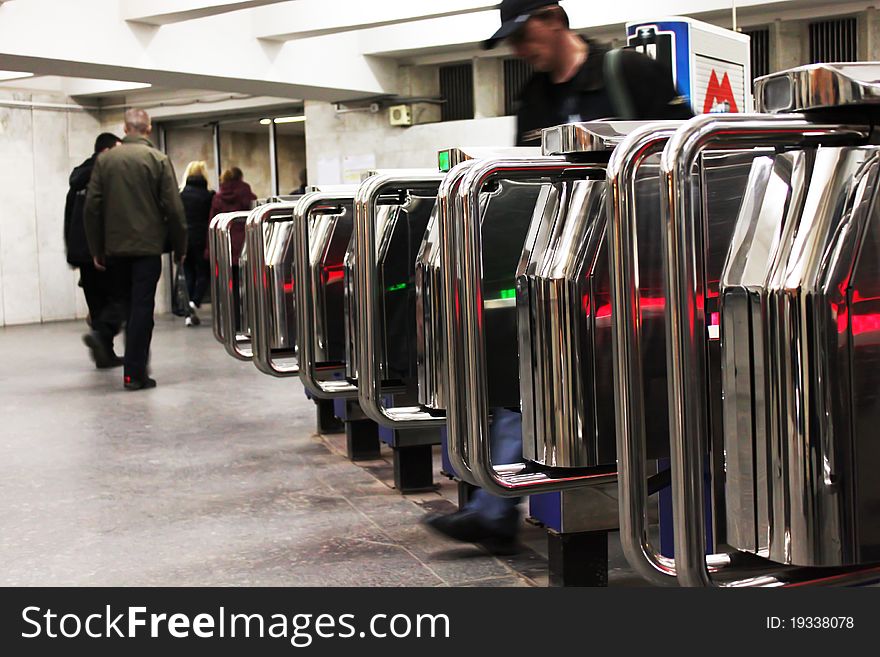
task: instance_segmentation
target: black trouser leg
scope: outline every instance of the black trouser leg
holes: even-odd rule
[[[210,282],[210,269],[208,261],[204,257],[204,245],[193,245],[188,249],[187,256],[185,260],[185,269],[188,285],[188,289],[190,300],[198,306],[200,306]]]
[[[128,258],[130,279],[128,323],[126,329],[126,347],[124,365],[125,379],[142,380],[147,377],[147,367],[154,323],[153,318],[156,288],[161,274],[162,268],[160,256],[147,256],[143,257]]]
[[[130,290],[130,268],[126,259],[107,259],[107,271],[96,273],[105,277],[104,282],[106,286],[107,294],[104,305],[97,317],[92,314],[92,326],[94,330],[108,347],[112,347],[113,339],[120,331],[128,316],[128,302]]]
[[[208,261],[199,253],[197,263],[197,273],[194,298],[195,305],[200,306],[207,290],[210,284],[210,266]]]
[[[188,252],[183,264],[184,271],[186,282],[187,291],[189,299],[195,302],[195,294],[197,282],[197,265],[191,257],[192,253]]]
[[[236,332],[241,332],[242,328],[241,303],[239,280],[240,273],[238,265],[234,264],[232,268],[232,285],[233,283],[232,298],[235,323],[233,329]]]
[[[79,268],[81,285],[89,311],[91,317],[93,322],[97,321],[101,316],[109,301],[111,292],[110,285],[110,278],[106,272],[101,272],[96,269],[92,263],[80,265]]]

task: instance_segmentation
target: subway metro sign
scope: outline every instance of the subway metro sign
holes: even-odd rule
[[[696,55],[696,95],[693,106],[695,111],[700,111],[704,113],[737,113],[745,110],[745,74],[744,67],[738,64]]]

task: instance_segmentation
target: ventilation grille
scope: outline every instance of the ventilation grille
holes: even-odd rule
[[[446,102],[441,106],[441,121],[467,120],[474,118],[474,104],[473,71],[472,63],[466,63],[442,66],[439,70],[441,95]]]
[[[517,101],[522,90],[533,73],[532,67],[526,62],[517,58],[508,58],[503,61],[504,91],[504,111],[505,115],[512,115],[516,114],[517,108]]]
[[[858,60],[857,21],[856,17],[813,22],[809,24],[809,35],[810,59],[812,63],[850,62]]]
[[[770,70],[769,41],[769,29],[765,28],[745,30],[742,32],[750,37],[751,61],[751,66],[752,80],[769,74]]]

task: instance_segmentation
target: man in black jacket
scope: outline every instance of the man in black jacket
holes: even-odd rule
[[[80,277],[79,284],[83,291],[89,311],[90,321],[98,320],[107,304],[110,292],[110,279],[106,272],[98,271],[94,265],[92,255],[89,250],[85,231],[83,213],[87,189],[97,156],[122,142],[115,134],[103,133],[96,138],[93,155],[72,171],[69,180],[70,187],[66,199],[64,222],[64,233],[67,261],[72,267],[79,269]],[[101,368],[121,366],[123,361],[112,352],[112,345],[106,357],[96,358],[96,367]]]
[[[692,116],[691,109],[675,88],[670,70],[655,60],[629,49],[613,53],[571,31],[566,13],[556,0],[503,0],[499,7],[502,23],[498,31],[482,45],[487,49],[507,40],[518,56],[530,64],[534,73],[519,96],[516,145],[540,145],[542,129],[556,125],[610,118],[633,120],[687,119]],[[506,553],[514,550],[520,521],[516,498],[500,498],[478,489],[461,511],[450,514],[427,516],[425,522],[433,529],[451,538],[467,542],[481,542],[495,552]],[[492,408],[493,421],[489,431],[493,461],[500,464],[522,462],[522,421],[518,409]]]
[[[482,45],[490,49],[505,39],[512,46],[517,56],[531,65],[534,73],[521,92],[517,117],[517,145],[539,145],[543,128],[566,123],[612,118],[632,120],[657,119],[685,119],[692,116],[690,108],[674,86],[670,69],[656,60],[632,50],[615,52],[615,65],[611,67],[606,59],[608,49],[571,31],[566,11],[553,0],[504,0],[500,6],[502,27]]]

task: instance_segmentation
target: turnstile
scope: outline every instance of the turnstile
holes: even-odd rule
[[[218,214],[210,222],[208,235],[212,288],[212,309],[213,329],[215,337],[232,357],[241,360],[250,360],[253,356],[249,334],[246,327],[248,312],[241,291],[242,280],[241,271],[241,255],[244,245],[244,238],[245,223],[250,213],[245,211]]]
[[[461,205],[452,205],[448,224],[440,224],[446,306],[461,309],[457,316],[446,314],[450,450],[472,482],[500,495],[531,494],[532,515],[553,518],[551,539],[567,546],[590,545],[589,554],[581,557],[595,561],[578,575],[581,583],[602,583],[607,568],[606,533],[618,526],[618,514],[611,337],[615,322],[610,303],[611,276],[606,229],[606,165],[611,152],[637,124],[616,122],[567,125],[544,131],[545,158],[517,162],[501,160],[478,162],[464,176],[458,195]],[[655,160],[653,173],[638,183],[652,196],[637,232],[639,242],[653,246],[640,254],[640,289],[646,311],[642,319],[650,336],[643,354],[653,383],[646,401],[658,420],[648,437],[649,454],[653,460],[669,456],[664,425],[666,407],[663,303],[657,298],[662,292],[662,262],[659,249],[660,224],[657,218],[659,176]],[[517,405],[523,412],[524,464],[493,464],[488,436],[492,364],[485,350],[495,341],[485,314],[504,304],[518,315],[510,322],[519,329],[519,341],[506,351],[508,361],[519,362],[519,376],[512,377]],[[540,186],[526,216],[526,233],[510,275],[516,274],[516,286],[507,294],[489,296],[482,267],[492,244],[485,241],[488,212],[477,222],[479,193],[488,185],[493,187],[531,181]],[[707,176],[701,203],[714,212],[717,232],[731,231],[754,154],[732,152],[703,161]],[[562,565],[571,561],[563,549],[555,551]],[[662,475],[651,482],[655,488],[664,480]],[[723,263],[723,253],[711,261]],[[533,495],[554,492],[552,497]]]
[[[554,476],[549,468],[537,469],[527,464],[492,464],[489,434],[494,409],[523,409],[519,375],[521,366],[517,317],[517,274],[525,246],[533,236],[534,219],[543,213],[555,188],[574,173],[594,167],[534,153],[527,157],[497,157],[461,163],[452,169],[440,189],[437,237],[440,248],[441,305],[434,298],[431,316],[443,316],[442,334],[446,348],[439,361],[445,365],[443,396],[448,414],[448,450],[452,467],[464,481],[506,495],[531,494],[571,486]],[[551,554],[560,556],[550,567],[554,573],[568,560],[568,549],[584,542],[568,540],[574,535],[582,533],[583,522],[604,532],[616,523],[613,505],[606,502],[607,514],[598,509],[592,518],[575,518],[563,510],[564,503],[558,496],[543,509],[533,505],[531,514],[550,528]],[[595,472],[579,474],[613,485],[613,475]]]
[[[880,525],[873,513],[880,490],[870,474],[877,455],[868,426],[877,407],[871,355],[870,298],[862,295],[877,285],[873,220],[880,149],[872,144],[880,77],[879,65],[816,65],[768,76],[757,83],[758,106],[768,114],[736,117],[697,117],[674,131],[653,126],[631,135],[617,151],[608,172],[615,200],[609,216],[612,240],[612,307],[617,316],[614,350],[621,495],[621,539],[630,564],[653,581],[688,585],[775,586],[791,583],[844,584],[876,579]],[[675,561],[657,554],[646,534],[644,435],[650,419],[644,409],[644,367],[637,355],[643,336],[636,293],[638,245],[633,238],[639,200],[633,186],[640,168],[661,150],[665,317],[667,333],[670,444]],[[753,152],[754,160],[732,232],[713,234],[714,210],[700,202],[708,180],[704,161],[732,149]]]
[[[352,185],[333,190],[309,192],[298,201],[294,211],[295,268],[299,363],[299,377],[309,393],[317,399],[334,401],[334,414],[344,421],[348,456],[353,460],[377,459],[379,453],[378,427],[364,414],[357,402],[357,386],[346,378],[345,297],[345,257],[354,229],[354,198],[357,188]]]
[[[380,434],[393,450],[395,486],[403,491],[433,488],[433,445],[439,444],[445,416],[418,406],[416,293],[415,286],[416,255],[435,207],[437,188],[443,176],[433,171],[379,172],[360,185],[355,202],[356,230],[346,259],[348,355],[348,379],[357,382],[360,405],[364,412],[384,428]]]
[[[258,369],[267,374],[279,377],[297,376],[299,371],[296,355],[295,304],[293,266],[294,258],[293,229],[293,212],[295,201],[258,206],[249,216],[246,223],[246,240],[248,252],[247,272],[251,299],[249,306],[253,360]]]

